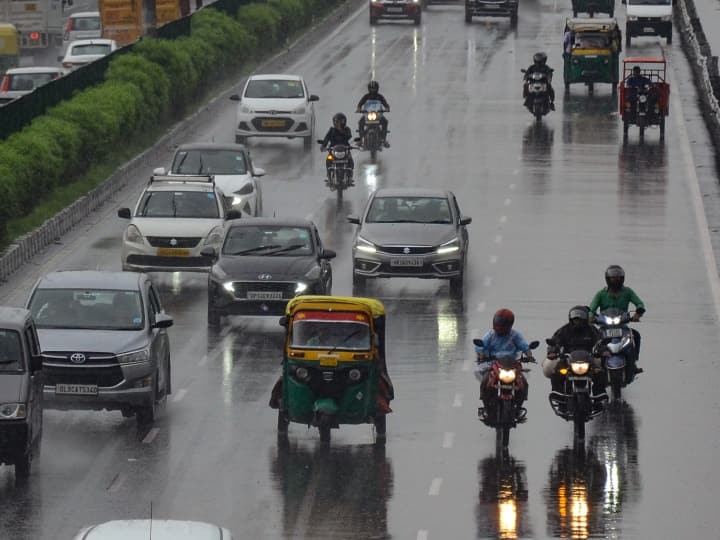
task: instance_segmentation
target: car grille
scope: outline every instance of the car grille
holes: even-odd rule
[[[256,130],[264,132],[282,132],[289,131],[294,122],[291,118],[279,117],[258,117],[252,119],[252,123]],[[271,121],[272,125],[266,123]]]
[[[61,353],[51,352],[43,353],[44,364],[43,369],[44,384],[52,386],[59,384],[93,384],[99,387],[112,387],[121,383],[124,379],[122,370],[114,355],[99,353],[85,353],[86,361],[81,364],[73,364],[69,359],[73,353]]]
[[[188,248],[194,248],[200,241],[202,237],[152,237],[148,236],[147,239],[151,246],[156,247]],[[173,240],[176,242],[173,244]]]
[[[435,248],[428,246],[377,246],[377,249],[382,252],[392,254],[409,255],[413,255],[426,254],[434,252]]]
[[[259,282],[233,282],[233,288],[235,297],[239,299],[246,299],[248,291],[259,292],[282,292],[282,299],[292,299],[295,295],[295,290],[298,284],[294,282]]]
[[[6,422],[0,428],[0,447],[7,448],[7,449],[16,448],[20,445],[24,445],[27,440],[28,424],[10,424]]]
[[[132,254],[127,257],[127,263],[132,265],[156,267],[210,267],[210,262],[208,258],[200,257],[167,257],[143,255],[138,255]]]
[[[85,356],[85,360],[81,365],[99,365],[104,366],[117,364],[117,360],[115,355],[111,353],[106,353],[79,351],[61,351],[59,352],[53,351],[51,352],[43,352],[43,359],[54,364],[66,364],[71,367],[78,365],[71,361],[71,356],[78,353]]]

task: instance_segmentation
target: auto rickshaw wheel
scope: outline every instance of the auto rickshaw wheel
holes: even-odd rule
[[[595,94],[594,93],[594,83],[592,82],[588,82],[588,93],[591,95]]]
[[[660,135],[660,139],[663,140],[665,135],[665,118],[663,114],[661,113],[659,120]]]
[[[284,412],[278,409],[277,428],[278,433],[286,434],[289,426],[289,420]]]
[[[326,415],[322,415],[319,420],[318,425],[320,441],[325,442],[329,442],[331,439],[331,422],[330,418]]]
[[[627,137],[628,136],[629,128],[629,121],[623,119],[623,133],[624,137]]]
[[[386,434],[386,415],[383,414],[374,418],[374,424],[376,436],[379,438],[384,438]]]

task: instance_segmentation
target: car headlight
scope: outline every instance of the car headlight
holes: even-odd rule
[[[448,242],[441,244],[436,251],[439,254],[445,254],[454,252],[459,251],[459,240],[460,239],[456,238]]]
[[[131,224],[127,227],[126,234],[126,240],[131,243],[143,243],[143,237],[136,225]]]
[[[234,283],[232,282],[227,282],[223,283],[223,288],[227,291],[231,293],[234,293]]]
[[[572,362],[571,365],[572,372],[577,375],[585,375],[589,369],[589,362]]]
[[[636,16],[627,16],[627,20],[630,21],[637,21],[638,19],[638,17]]]
[[[244,114],[253,114],[254,112],[251,108],[246,105],[241,105],[240,108],[240,112]]]
[[[660,17],[660,20],[664,22],[670,21],[672,19],[672,15],[665,15]]]
[[[18,419],[22,419],[26,418],[26,405],[21,403],[7,403],[0,405],[0,419],[7,419],[11,420]]]
[[[122,364],[139,363],[148,362],[150,357],[148,349],[144,349],[140,350],[134,351],[131,352],[117,355],[118,363]]]
[[[302,115],[306,113],[306,109],[305,105],[302,105],[293,110],[293,114],[295,114]]]
[[[498,377],[500,381],[507,384],[515,381],[516,375],[515,370],[511,369],[511,370],[500,369]]]
[[[308,281],[314,281],[319,279],[321,274],[321,269],[319,266],[315,266],[312,268],[305,274],[304,279]]]
[[[219,247],[222,243],[223,238],[224,234],[224,228],[221,226],[216,226],[211,230],[207,236],[205,243],[206,246]]]
[[[296,286],[295,292],[296,294],[300,294],[307,290],[308,286],[306,283],[302,282],[298,282]]]
[[[357,238],[356,247],[358,250],[363,251],[369,253],[375,253],[376,249],[375,245],[371,242],[359,236]]]

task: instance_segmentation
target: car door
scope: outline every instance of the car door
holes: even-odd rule
[[[332,283],[332,268],[329,260],[320,258],[320,256],[323,252],[323,247],[317,227],[313,224],[313,231],[314,241],[316,245],[316,252],[318,256],[318,262],[321,268],[321,281],[323,284],[324,290],[326,294],[330,294],[329,288]]]
[[[28,399],[28,404],[31,409],[30,413],[31,415],[30,420],[32,432],[31,436],[33,440],[41,434],[42,430],[43,408],[42,398],[43,392],[42,371],[34,373],[30,379],[30,385]],[[39,340],[34,326],[28,324],[23,332],[24,336],[24,346],[29,353],[28,362],[32,362],[32,357],[40,354],[40,349]],[[25,366],[29,373],[31,365]]]
[[[154,327],[158,314],[162,313],[163,311],[159,296],[153,284],[149,281],[146,285],[146,293],[147,299],[146,303],[147,317],[150,323],[150,328],[151,338],[150,349],[151,355],[159,371],[159,383],[158,387],[165,391],[169,390],[165,385],[169,383],[166,379],[170,372],[170,367],[169,340],[166,328],[156,328]]]

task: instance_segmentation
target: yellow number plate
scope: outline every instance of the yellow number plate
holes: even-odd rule
[[[157,248],[157,255],[165,257],[188,257],[190,254],[190,250],[181,248]]]
[[[261,125],[264,127],[272,128],[281,127],[285,127],[286,123],[284,120],[276,120],[270,119],[272,120],[262,120]]]
[[[333,357],[321,357],[320,359],[319,357],[319,362],[320,366],[331,367],[337,367],[338,363],[338,359]]]

